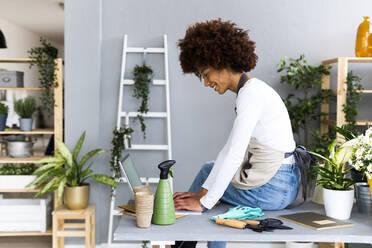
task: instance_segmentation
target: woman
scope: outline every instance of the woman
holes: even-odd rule
[[[285,208],[295,200],[300,182],[300,170],[296,163],[293,153],[295,145],[289,117],[287,110],[279,95],[266,83],[256,78],[247,75],[246,73],[254,68],[258,58],[254,52],[256,44],[250,40],[246,31],[237,27],[235,23],[219,19],[195,24],[187,29],[185,37],[178,42],[181,51],[179,59],[184,73],[192,73],[203,79],[205,87],[210,87],[221,95],[229,90],[237,94],[236,103],[236,117],[229,138],[214,162],[205,164],[198,173],[188,192],[178,192],[174,194],[175,208],[202,212],[212,208],[220,200],[229,204],[258,207],[264,210],[277,210]],[[225,242],[209,242],[207,247],[225,247]],[[245,160],[247,148],[249,155]]]

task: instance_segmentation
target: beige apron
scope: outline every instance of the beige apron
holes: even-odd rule
[[[247,190],[259,187],[265,184],[274,176],[281,165],[284,159],[285,152],[279,151],[264,145],[258,142],[255,138],[251,138],[248,151],[250,155],[248,160],[251,165],[251,168],[247,169],[245,165],[247,160],[244,161],[234,176],[231,182],[235,188],[243,190]]]

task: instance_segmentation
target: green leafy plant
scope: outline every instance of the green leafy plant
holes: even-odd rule
[[[79,139],[72,153],[67,146],[61,141],[57,139],[57,148],[56,155],[53,157],[42,159],[36,163],[45,164],[39,168],[32,174],[40,176],[27,186],[35,185],[37,188],[44,183],[46,183],[42,188],[35,196],[36,197],[45,193],[57,190],[58,201],[61,201],[65,186],[74,187],[85,185],[88,179],[92,178],[96,181],[113,187],[117,187],[117,183],[113,178],[103,174],[93,174],[93,170],[91,169],[93,162],[86,166],[87,162],[96,155],[106,152],[104,149],[95,149],[86,153],[79,161],[79,154],[85,139],[86,133],[84,132]]]
[[[33,164],[25,164],[21,165],[17,164],[11,164],[7,163],[9,164],[4,164],[1,166],[0,167],[0,175],[30,175],[38,168]]]
[[[320,113],[320,106],[322,102],[327,102],[331,94],[331,90],[324,90],[320,89],[322,75],[329,75],[329,69],[322,65],[318,66],[314,66],[308,65],[303,54],[298,59],[286,58],[286,60],[281,59],[277,71],[281,72],[285,70],[286,74],[281,76],[281,83],[286,83],[292,86],[297,90],[300,89],[303,94],[300,98],[298,93],[296,99],[294,99],[294,94],[290,94],[283,100],[288,110],[290,117],[293,131],[297,135],[299,143],[307,146],[309,145],[310,123],[313,120],[317,120],[326,113]],[[300,133],[303,129],[304,135],[304,142],[302,142]]]
[[[22,118],[32,118],[33,115],[36,110],[36,103],[34,98],[29,96],[24,99],[21,99],[14,101],[14,109],[17,114]]]
[[[361,95],[360,91],[364,89],[363,88],[361,84],[360,85],[361,80],[360,76],[355,75],[352,71],[348,73],[347,78],[345,83],[347,84],[346,100],[346,104],[343,105],[343,111],[345,115],[345,118],[346,122],[347,122],[355,127],[356,116],[358,115],[358,111],[356,107],[358,103],[359,103],[361,99]]]
[[[119,177],[120,179],[121,172],[118,163],[121,159],[123,150],[126,149],[124,139],[133,132],[133,129],[127,127],[123,128],[119,128],[119,129],[115,127],[113,131],[113,136],[111,144],[112,144],[110,165],[112,167],[110,168],[114,175],[114,178],[118,179]]]
[[[349,190],[354,183],[352,179],[346,177],[348,171],[352,169],[352,167],[346,168],[346,162],[351,158],[354,153],[355,149],[350,145],[346,144],[337,147],[337,138],[328,147],[330,156],[327,158],[320,154],[313,152],[309,152],[324,161],[324,165],[317,164],[313,167],[316,172],[322,177],[316,181],[316,182],[324,187],[324,188],[332,190]]]
[[[55,59],[57,58],[58,54],[58,49],[53,46],[44,38],[40,36],[40,40],[41,46],[39,47],[32,48],[28,51],[29,57],[32,60],[30,64],[30,68],[37,66],[40,76],[39,80],[40,82],[40,86],[46,90],[42,90],[41,101],[42,105],[44,109],[48,110],[48,115],[52,115],[54,106],[54,94],[52,89],[57,86],[56,81],[56,76],[55,71],[56,67],[56,63]]]
[[[150,92],[149,88],[149,84],[152,80],[152,76],[153,72],[151,68],[145,65],[140,66],[136,65],[133,71],[133,78],[134,82],[133,95],[136,99],[140,99],[141,101],[140,108],[139,106],[138,112],[143,113],[147,113],[149,109],[148,108],[148,101],[149,97],[148,96]],[[137,117],[140,122],[141,126],[141,129],[145,139],[146,137],[146,124],[145,126],[143,115],[139,114],[138,113]]]
[[[0,114],[4,115],[8,114],[9,109],[7,105],[3,103],[0,103]]]

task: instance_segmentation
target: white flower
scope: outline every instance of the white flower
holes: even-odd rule
[[[367,171],[370,173],[372,173],[372,164],[369,164],[367,167]]]
[[[372,179],[372,173],[370,173],[366,172],[366,175],[368,179]]]
[[[370,128],[366,130],[365,135],[365,136],[370,137],[372,134],[372,127],[370,127]]]
[[[363,155],[364,151],[364,149],[362,148],[358,148],[355,153],[355,155],[357,159],[361,159]]]
[[[357,161],[353,164],[353,166],[356,170],[360,170],[361,166],[362,168],[363,166],[364,165],[362,161],[359,160]]]
[[[368,153],[365,157],[366,160],[372,160],[372,154],[370,153]]]

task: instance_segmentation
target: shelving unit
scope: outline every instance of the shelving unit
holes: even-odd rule
[[[329,113],[329,103],[325,103],[321,104],[321,112],[328,114],[324,116],[321,119],[320,133],[323,134],[329,133],[328,132],[329,125],[336,125],[340,127],[346,123],[345,116],[343,110],[343,105],[346,104],[346,97],[347,89],[346,80],[348,72],[348,63],[372,63],[372,58],[342,57],[336,58],[322,61],[322,64],[328,68],[331,64],[337,63],[337,89],[331,92],[337,96],[336,120],[330,120],[328,115]],[[330,89],[330,75],[322,75],[322,89]],[[372,120],[357,120],[356,123],[357,126],[367,126],[372,125]],[[361,90],[360,92],[364,94],[372,94],[372,90]]]
[[[54,94],[54,125],[53,129],[35,129],[31,131],[27,132],[16,129],[9,129],[4,131],[0,131],[0,135],[18,134],[33,135],[54,135],[55,149],[56,147],[56,139],[63,140],[63,75],[62,59],[55,59],[56,65],[55,75],[56,83],[57,87],[53,88]],[[26,158],[14,158],[7,156],[0,156],[0,164],[5,163],[35,163],[41,159],[48,156],[34,156]],[[7,236],[52,236],[52,227],[49,227],[46,232],[0,232],[0,237]],[[29,63],[34,60],[27,58],[0,58],[0,63]],[[4,190],[0,190],[0,193],[35,193],[40,191],[40,189],[8,189]],[[25,91],[43,91],[43,88],[37,88],[31,87],[29,88],[0,88],[0,90]],[[56,195],[54,192],[54,207],[56,207]]]

